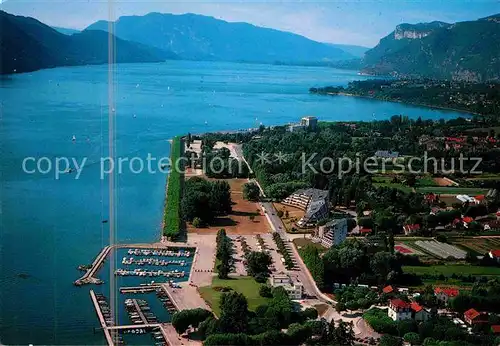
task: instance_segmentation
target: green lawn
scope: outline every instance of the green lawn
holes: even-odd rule
[[[426,187],[437,186],[437,185],[432,177],[426,176],[425,177],[419,178],[416,183],[417,187]]]
[[[222,293],[213,288],[222,287],[228,287],[235,291],[242,293],[247,298],[249,310],[254,311],[258,306],[266,303],[270,299],[259,296],[259,292],[260,284],[255,281],[253,277],[242,277],[235,279],[222,280],[216,277],[214,277],[212,285],[199,288],[199,291],[204,300],[209,304],[216,315],[219,316],[220,312],[219,304]]]
[[[183,175],[180,171],[176,169],[178,160],[182,154],[182,145],[180,137],[176,137],[172,140],[171,149],[171,161],[172,165],[169,169],[169,176],[167,185],[167,193],[164,212],[164,219],[163,234],[167,236],[170,239],[175,239],[179,236],[181,227],[180,218],[180,204]]]
[[[461,194],[466,194],[472,196],[488,193],[488,189],[475,188],[455,187],[417,187],[417,192],[423,193],[427,193],[431,192],[441,194],[450,194],[454,195]]]
[[[408,193],[412,192],[412,188],[411,188],[408,186],[398,183],[392,183],[378,182],[374,182],[373,185],[379,187],[387,187],[391,188],[398,189],[406,193]]]
[[[427,274],[451,276],[452,274],[469,275],[493,276],[500,275],[500,267],[487,267],[468,265],[456,264],[454,265],[445,265],[423,266],[403,266],[403,271],[407,273],[414,273],[418,275]]]

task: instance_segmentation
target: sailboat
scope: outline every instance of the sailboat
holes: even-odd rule
[[[72,139],[73,142],[76,141],[76,136],[74,135],[73,134]]]

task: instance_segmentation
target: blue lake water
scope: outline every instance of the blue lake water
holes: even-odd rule
[[[108,179],[100,179],[100,157],[107,156],[108,138],[108,66],[86,66],[52,69],[2,78],[0,92],[1,105],[0,136],[1,140],[0,279],[0,342],[8,344],[103,344],[103,333],[94,333],[93,328],[99,326],[89,295],[90,286],[74,287],[72,283],[80,274],[75,268],[80,264],[89,263],[103,246],[109,242],[109,225],[101,221],[108,218]],[[384,119],[396,114],[435,119],[458,117],[458,113],[350,97],[327,97],[308,94],[310,86],[345,85],[351,80],[366,79],[353,72],[327,68],[278,66],[226,63],[177,61],[158,64],[126,64],[117,66],[114,88],[116,127],[116,155],[125,157],[169,157],[168,139],[178,134],[250,128],[259,125],[286,124],[307,115],[317,116],[321,120],[363,120]],[[116,236],[119,243],[155,241],[159,237],[164,195],[165,174],[135,174],[125,168],[118,176],[114,193],[116,205]],[[43,156],[53,161],[58,157],[75,158],[79,163],[86,156],[87,161],[78,180],[74,172],[55,179],[53,174],[27,174],[21,169],[25,157],[39,158]],[[100,290],[109,296],[109,286],[103,285]],[[31,162],[26,169],[33,169],[35,165]]]

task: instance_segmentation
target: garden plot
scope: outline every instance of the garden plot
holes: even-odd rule
[[[402,243],[396,243],[394,247],[395,251],[405,255],[416,255],[420,256],[424,255],[423,253],[411,247],[406,244]]]
[[[461,250],[454,246],[436,241],[416,241],[414,244],[439,258],[445,259],[449,257],[452,257],[456,259],[465,259],[466,255],[466,251]]]

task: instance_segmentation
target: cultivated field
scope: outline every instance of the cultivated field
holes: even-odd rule
[[[402,243],[396,243],[394,247],[395,251],[396,251],[402,254],[409,255],[413,255],[424,256],[424,253],[421,252],[413,248],[406,244]]]
[[[439,186],[445,187],[449,186],[453,186],[456,185],[451,180],[444,178],[434,178],[434,182]]]
[[[486,194],[488,191],[488,189],[477,188],[457,187],[450,187],[440,186],[438,187],[421,187],[417,188],[417,192],[422,193],[428,193],[432,192],[436,194],[453,194],[451,195],[466,194],[472,196],[482,194]]]
[[[415,241],[415,245],[429,253],[433,254],[437,257],[444,259],[451,257],[457,259],[465,259],[466,252],[454,246],[436,241]]]
[[[220,217],[215,220],[214,224],[209,227],[199,228],[194,227],[190,224],[187,225],[188,232],[194,232],[202,234],[215,234],[219,229],[224,228],[228,235],[243,235],[260,234],[269,232],[270,230],[267,219],[257,203],[248,201],[243,199],[243,185],[248,181],[245,179],[226,179],[231,188],[231,197],[233,204],[232,208],[233,210],[231,214],[224,217]]]
[[[491,276],[495,276],[500,275],[500,267],[486,267],[469,265],[455,264],[452,265],[444,265],[422,266],[403,266],[403,271],[406,273],[413,273],[419,275],[427,274],[436,275],[440,275],[451,276],[452,274],[463,275],[472,275]]]
[[[477,255],[483,255],[491,250],[496,249],[500,249],[500,238],[457,238],[452,240],[452,244],[458,245],[463,248],[471,251]]]

